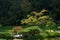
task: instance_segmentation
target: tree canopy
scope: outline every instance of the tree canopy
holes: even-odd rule
[[[49,10],[49,12],[45,14],[48,15],[49,15],[55,19],[55,21],[60,19],[59,18],[60,12],[59,14],[60,10],[60,0],[0,0],[0,24],[7,25],[19,25],[20,24],[20,20],[24,18],[29,14],[31,13],[29,12],[35,11],[39,12],[40,10],[44,8],[45,9]]]

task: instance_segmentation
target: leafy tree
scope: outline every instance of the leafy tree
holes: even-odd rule
[[[23,19],[21,20],[21,24],[34,25],[46,25],[47,22],[52,21],[53,21],[52,18],[51,19],[48,15],[44,15],[44,12],[48,12],[48,10],[43,9],[42,11],[38,13],[37,12],[33,12],[30,14],[34,14],[32,16],[30,15],[27,16],[27,19]]]
[[[59,19],[59,15],[60,15],[59,13],[60,11],[59,11],[60,9],[59,9],[60,7],[59,7],[60,1],[59,0],[11,0],[9,1],[9,11],[8,12],[10,16],[13,14],[13,16],[11,17],[11,21],[13,21],[13,18],[15,18],[16,20],[12,24],[15,22],[17,23],[16,21],[17,21],[17,18],[19,18],[20,17],[20,19],[26,18],[27,14],[30,13],[31,11],[38,11],[41,10],[43,8],[49,10],[48,15],[49,15],[55,19],[55,21]],[[15,16],[15,15],[17,15]],[[16,17],[17,16],[17,18]],[[12,17],[14,17],[12,18]],[[11,15],[10,14],[11,14]],[[24,15],[23,14],[24,14]],[[10,20],[10,19],[9,19]],[[19,19],[18,20],[19,20]],[[19,22],[19,21],[18,22]]]
[[[32,11],[39,11],[43,8],[49,10],[48,14],[47,12],[46,14],[54,18],[57,23],[57,19],[58,20],[60,20],[59,16],[60,17],[59,11],[60,13],[60,8],[59,3],[60,5],[60,0],[0,0],[0,24],[9,25],[7,24],[12,25],[18,25],[20,20],[24,18],[26,18],[27,15]],[[59,22],[60,21],[58,21],[58,22]]]

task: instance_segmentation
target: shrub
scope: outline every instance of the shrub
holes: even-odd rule
[[[13,35],[9,34],[11,33],[5,32],[0,32],[0,38],[2,38],[9,39],[10,37],[10,39],[13,38]]]
[[[51,21],[48,21],[46,25],[46,28],[49,29],[55,29],[56,25],[55,22]]]
[[[60,26],[58,26],[57,29],[60,30]]]
[[[43,15],[45,14],[43,13],[48,11],[46,10],[43,9],[43,10],[38,13],[39,12],[34,12],[30,13],[33,15],[28,15],[26,19],[22,19],[21,22],[21,24],[24,24],[32,26],[33,24],[33,26],[38,25],[46,25],[48,21],[53,21],[52,18],[47,15]]]
[[[27,32],[22,32],[23,35],[25,40],[33,40],[40,39],[40,34],[39,36],[40,31],[37,29],[31,29]]]

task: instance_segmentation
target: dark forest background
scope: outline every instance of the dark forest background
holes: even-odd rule
[[[59,23],[60,17],[60,0],[0,0],[0,24],[5,25],[20,25],[20,20],[23,19],[29,14],[33,11],[37,11],[38,12],[43,9],[49,10],[49,12],[45,14],[51,16],[55,21],[55,22],[59,24],[60,22]]]

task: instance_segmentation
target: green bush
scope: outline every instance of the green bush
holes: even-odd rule
[[[42,40],[44,38],[49,37],[50,38],[51,37],[60,36],[60,33],[55,31],[56,30],[48,30],[40,29],[39,26],[30,26],[26,28],[21,28],[23,29],[19,31],[18,34],[23,34],[23,39],[26,40],[39,40],[37,39]],[[0,32],[0,38],[8,38],[9,40],[9,38],[13,39],[13,37],[14,31],[12,30],[8,30],[4,32]]]
[[[23,28],[19,33],[19,34],[23,34],[24,37],[22,37],[26,40],[33,40],[42,39],[43,38],[40,34],[39,35],[40,31],[42,32],[42,30],[40,30],[38,26],[29,26],[31,27]]]
[[[28,32],[22,32],[23,36],[24,34],[24,39],[27,40],[36,40],[42,38],[39,34],[41,32],[37,29],[33,29],[35,30],[31,30]]]
[[[21,24],[24,24],[32,26],[32,25],[34,26],[37,25],[35,26],[40,25],[45,25],[47,22],[52,21],[54,21],[50,19],[53,19],[47,15],[43,15],[45,14],[43,13],[47,11],[44,9],[42,11],[38,13],[39,12],[34,12],[30,13],[33,15],[28,15],[26,19],[22,19],[21,22]]]
[[[55,22],[51,21],[49,21],[48,23],[47,21],[46,28],[52,30],[50,29],[55,29],[56,25]]]
[[[9,39],[10,37],[10,39],[14,37],[13,36],[7,32],[0,32],[0,38],[2,38]]]
[[[60,26],[58,26],[57,29],[60,30]]]

